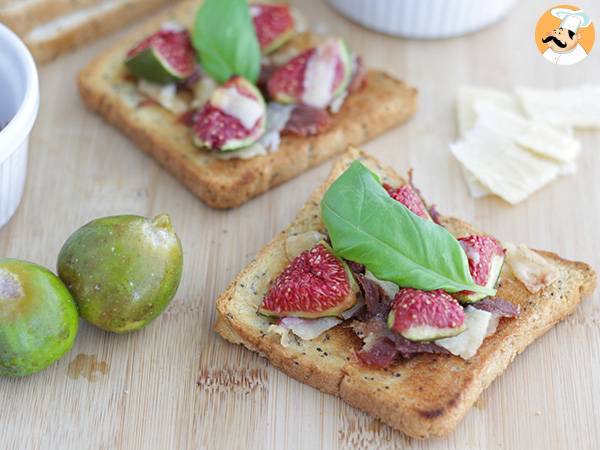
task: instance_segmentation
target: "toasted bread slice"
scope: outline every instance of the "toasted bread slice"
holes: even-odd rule
[[[22,37],[38,63],[44,63],[102,36],[145,14],[149,13],[168,3],[175,3],[175,0],[30,0],[24,1],[12,0],[0,6],[0,20],[5,22]]]
[[[278,337],[267,333],[269,322],[257,314],[257,308],[272,281],[288,263],[284,249],[287,236],[311,230],[324,230],[320,218],[320,200],[328,187],[356,158],[379,173],[385,182],[402,182],[397,174],[366,154],[356,150],[349,150],[336,164],[329,179],[314,193],[289,227],[263,248],[256,257],[237,277],[217,301],[218,319],[215,328],[225,339],[244,346],[265,356],[277,367],[294,378],[328,393],[337,395],[347,402],[369,413],[410,436],[422,438],[445,435],[455,428],[485,388],[533,341],[574,310],[582,298],[591,294],[596,285],[596,273],[587,265],[580,262],[567,261],[552,253],[539,251],[542,256],[560,271],[560,279],[536,294],[531,294],[511,273],[507,266],[502,272],[498,295],[520,306],[521,314],[517,319],[502,319],[495,334],[486,339],[474,357],[467,361],[455,356],[424,354],[409,360],[399,361],[389,368],[381,370],[365,367],[356,360],[354,353],[362,344],[345,322],[312,341],[300,341],[287,347],[282,346]],[[456,218],[442,218],[443,223],[456,237],[478,232],[468,224]]]
[[[154,105],[138,107],[144,97],[138,92],[135,82],[128,76],[123,64],[127,51],[143,37],[156,31],[163,22],[173,20],[190,27],[199,2],[183,2],[167,14],[155,19],[113,48],[103,54],[82,71],[79,78],[80,93],[86,105],[122,130],[143,150],[153,157],[205,203],[216,208],[226,208],[239,206],[255,196],[294,177],[329,158],[344,151],[349,144],[358,145],[405,121],[414,113],[416,106],[416,90],[380,71],[369,71],[366,88],[348,96],[340,112],[334,115],[331,129],[316,136],[305,138],[284,136],[277,151],[247,160],[236,159],[226,160],[219,159],[211,152],[195,147],[192,142],[191,130],[169,111]],[[288,47],[305,48],[317,39],[313,34],[301,34]]]
[[[103,0],[4,0],[0,5],[0,20],[18,33],[23,34],[39,25],[57,18],[61,16],[94,4],[100,3]]]

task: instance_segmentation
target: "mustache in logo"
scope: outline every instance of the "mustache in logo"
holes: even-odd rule
[[[549,43],[547,42],[553,41],[557,46],[561,48],[565,48],[567,45],[567,44],[562,42],[557,38],[554,36],[548,36],[544,38],[542,38],[542,42],[545,43]]]

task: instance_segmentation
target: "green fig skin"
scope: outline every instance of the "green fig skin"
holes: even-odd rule
[[[0,259],[0,376],[9,376],[20,377],[29,375],[42,370],[60,358],[72,348],[78,330],[78,314],[76,305],[70,293],[60,279],[47,269],[32,263],[13,259]]]
[[[182,81],[186,76],[179,74],[172,68],[168,64],[151,46],[133,57],[126,60],[125,64],[130,71],[137,77],[159,84],[165,84]]]
[[[84,226],[71,235],[61,249],[58,260],[58,273],[71,292],[78,305],[81,316],[90,323],[102,329],[117,333],[126,333],[139,330],[156,318],[168,305],[176,293],[182,276],[183,256],[182,247],[167,215],[161,215],[153,219],[130,215],[123,215],[97,219]]]

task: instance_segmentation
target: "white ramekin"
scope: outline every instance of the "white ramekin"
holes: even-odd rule
[[[363,0],[329,0],[333,7],[350,19],[368,28],[384,33],[408,38],[429,39],[453,37],[475,31],[489,26],[504,16],[514,4],[516,0]]]
[[[39,89],[37,69],[31,55],[26,47],[14,33],[0,23],[0,125],[6,125],[0,132],[0,228],[8,222],[16,210],[21,200],[26,178],[29,135],[37,115],[39,104]]]

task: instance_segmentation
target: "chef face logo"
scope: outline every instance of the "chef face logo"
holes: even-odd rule
[[[570,65],[581,61],[586,58],[593,46],[595,37],[594,25],[586,12],[575,6],[567,5],[559,5],[545,12],[539,20],[536,29],[535,37],[538,48],[546,60],[558,65]]]
[[[562,28],[556,28],[547,34],[546,37],[542,38],[542,42],[555,52],[562,53],[568,52],[575,48],[578,42],[581,38],[581,34],[576,34],[571,30],[566,30]]]

